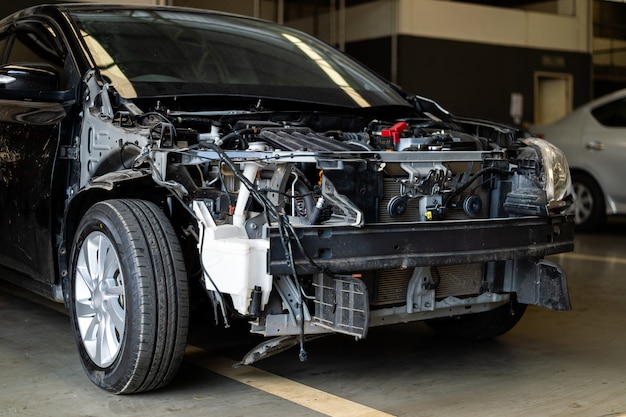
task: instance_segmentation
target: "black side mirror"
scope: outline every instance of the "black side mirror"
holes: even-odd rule
[[[27,63],[23,64],[11,64],[0,67],[0,88],[6,89],[17,90],[57,91],[59,87],[59,76],[54,68],[48,64],[36,64]]]
[[[55,68],[51,65],[43,63],[14,63],[0,66],[0,98],[40,101],[65,101],[71,98],[68,91],[60,91],[60,76]]]

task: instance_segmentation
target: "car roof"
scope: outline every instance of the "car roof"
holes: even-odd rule
[[[260,20],[253,17],[212,10],[186,7],[142,4],[125,4],[103,3],[61,3],[57,4],[41,4],[25,8],[14,13],[0,20],[1,23],[7,20],[14,20],[25,17],[35,15],[47,15],[52,16],[60,12],[82,11],[105,10],[153,10],[178,11],[182,12],[208,14],[218,16],[234,16],[245,19],[256,20]]]
[[[617,100],[624,98],[626,98],[626,89],[621,89],[597,98],[580,107],[592,108]]]

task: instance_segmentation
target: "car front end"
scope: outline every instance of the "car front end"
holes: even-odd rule
[[[236,16],[171,8],[86,5],[58,6],[74,39],[74,62],[80,75],[75,106],[68,112],[56,158],[63,190],[54,237],[59,286],[71,311],[84,368],[95,383],[114,392],[139,392],[166,384],[183,358],[189,296],[203,299],[218,325],[238,320],[249,322],[250,332],[273,338],[253,349],[240,363],[246,364],[300,343],[300,359],[305,359],[304,341],[310,337],[337,332],[364,339],[370,327],[424,320],[436,331],[476,339],[495,337],[513,328],[529,304],[562,311],[571,309],[564,269],[544,257],[573,250],[573,219],[565,213],[571,203],[571,182],[565,156],[548,142],[526,136],[514,128],[453,115],[428,98],[406,94],[333,49],[303,33],[266,22]],[[144,384],[142,375],[118,374],[145,359],[147,370],[155,362],[132,354],[134,334],[155,334],[153,352],[169,351],[173,359],[166,378],[156,377]],[[4,67],[0,83],[12,84],[42,69],[25,63],[18,72]],[[149,316],[146,305],[160,318],[156,324],[130,318]],[[172,337],[174,341],[161,348],[157,344]],[[111,351],[104,358],[100,347]]]

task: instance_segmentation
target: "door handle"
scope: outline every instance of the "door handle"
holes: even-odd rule
[[[602,142],[596,141],[593,141],[586,143],[585,147],[589,150],[595,150],[599,151],[604,149],[604,145]]]

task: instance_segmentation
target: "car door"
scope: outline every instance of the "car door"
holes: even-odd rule
[[[0,35],[0,45],[3,49],[3,64],[0,71],[0,263],[31,277],[36,281],[27,285],[43,293],[50,292],[55,278],[54,251],[58,220],[53,219],[52,207],[59,204],[59,188],[54,186],[55,176],[55,164],[59,150],[62,125],[71,104],[61,98],[59,91],[69,88],[75,83],[69,58],[54,28],[44,22],[33,20],[14,24]]]
[[[609,196],[618,205],[622,206],[622,211],[626,210],[626,189],[623,185],[623,181],[626,175],[626,96],[598,106],[590,110],[590,115],[587,119],[582,137],[586,153],[585,162],[603,187],[605,195]]]

